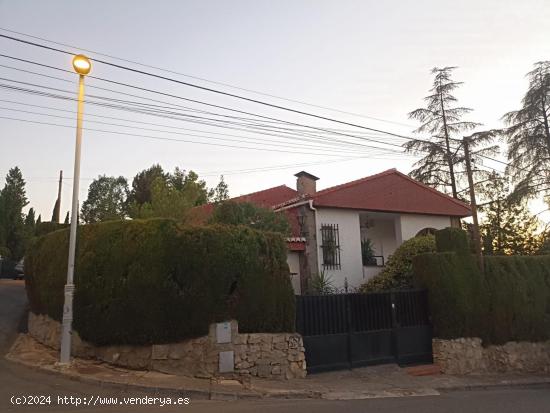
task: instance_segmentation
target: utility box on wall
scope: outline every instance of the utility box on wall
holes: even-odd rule
[[[219,353],[219,371],[220,373],[224,373],[233,372],[234,370],[234,351],[224,351]]]
[[[232,333],[231,328],[231,324],[228,320],[227,322],[217,323],[216,326],[216,340],[218,344],[231,343],[231,339]]]

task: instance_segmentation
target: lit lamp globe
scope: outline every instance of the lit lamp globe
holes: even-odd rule
[[[84,55],[79,54],[74,57],[72,62],[74,70],[79,74],[83,76],[88,75],[91,70],[91,63],[89,59]]]

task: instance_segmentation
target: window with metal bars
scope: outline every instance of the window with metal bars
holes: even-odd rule
[[[340,254],[339,233],[338,224],[321,224],[321,233],[322,245],[321,245],[323,260],[323,267],[326,269],[341,269]]]

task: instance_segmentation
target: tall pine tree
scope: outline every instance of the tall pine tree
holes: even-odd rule
[[[12,259],[18,260],[23,256],[25,249],[26,237],[24,221],[23,209],[28,203],[25,188],[25,183],[21,171],[18,167],[10,169],[5,179],[5,185],[0,193],[0,245],[2,245],[10,250]]]
[[[470,113],[472,109],[455,105],[457,100],[453,93],[463,82],[452,81],[452,71],[457,67],[432,68],[434,77],[433,84],[429,95],[425,97],[426,107],[416,109],[409,113],[409,117],[422,123],[414,132],[430,135],[430,139],[413,139],[403,145],[408,152],[424,155],[422,159],[417,162],[410,174],[414,178],[431,186],[451,193],[454,198],[459,198],[459,180],[464,180],[464,172],[459,170],[461,165],[464,161],[461,132],[472,130],[480,124],[461,120],[463,116]]]
[[[515,184],[514,193],[518,198],[529,198],[550,194],[550,61],[543,61],[535,64],[534,69],[527,74],[529,85],[526,93],[522,100],[522,105],[521,109],[507,113],[503,118],[508,127],[505,131],[508,147],[508,154],[509,166],[507,170]]]

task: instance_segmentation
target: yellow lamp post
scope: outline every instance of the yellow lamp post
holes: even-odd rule
[[[78,220],[78,199],[79,191],[80,169],[83,112],[84,100],[84,77],[91,72],[91,62],[85,55],[76,55],[72,62],[75,72],[79,74],[78,100],[77,109],[77,120],[74,168],[70,231],[68,262],[67,279],[64,291],[64,301],[62,321],[60,364],[65,365],[70,364],[71,356],[71,338],[73,314],[74,278],[75,255]]]

